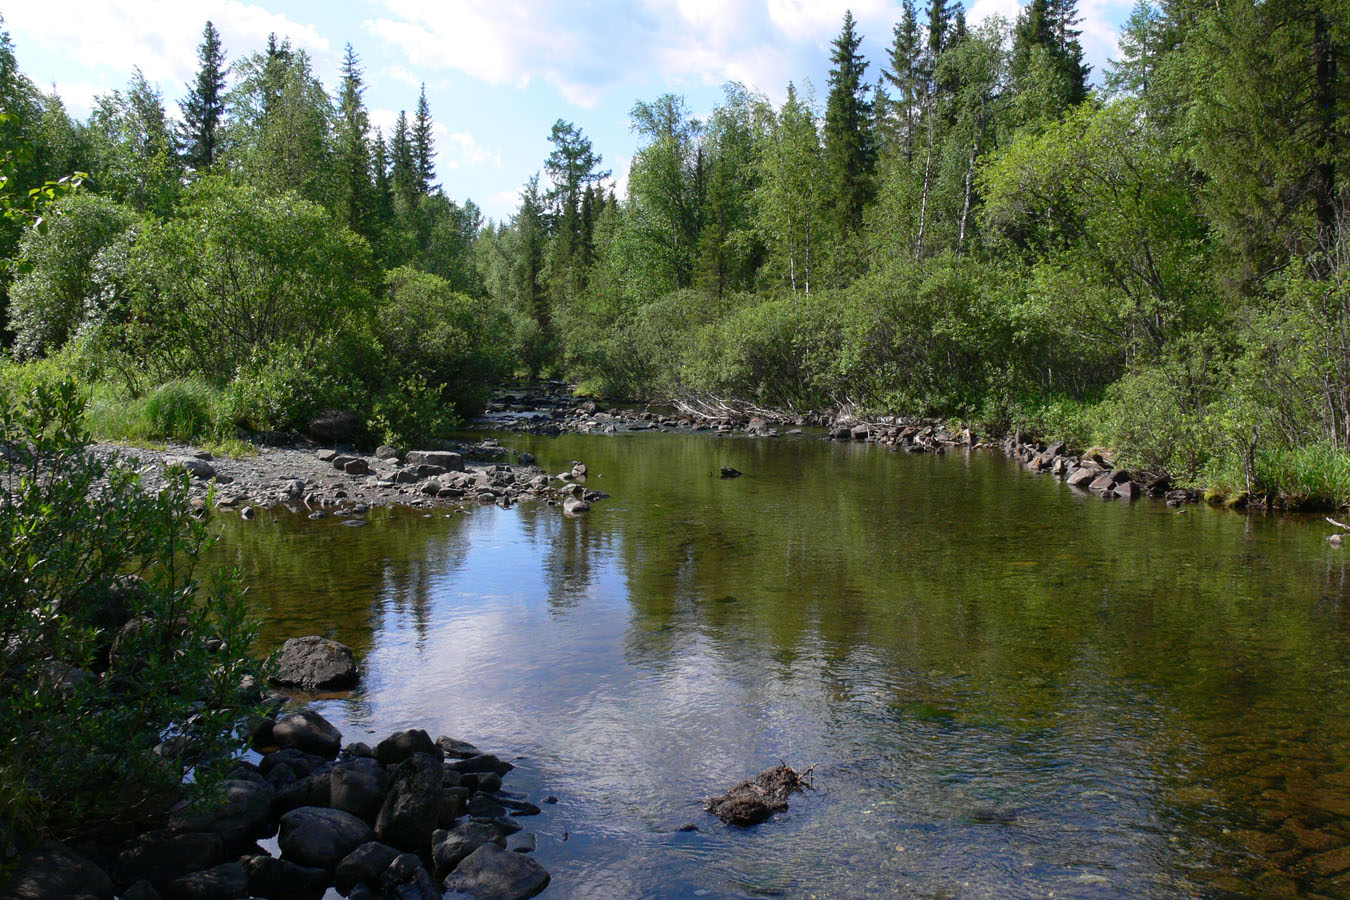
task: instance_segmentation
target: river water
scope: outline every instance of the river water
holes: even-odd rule
[[[464,739],[518,762],[506,787],[560,800],[526,823],[540,838],[536,857],[554,876],[545,898],[1116,898],[1350,897],[1350,596],[1345,551],[1327,546],[1321,520],[1101,501],[984,451],[913,456],[870,445],[680,433],[545,437],[501,435],[505,446],[532,451],[551,473],[585,460],[592,486],[613,495],[575,520],[547,506],[372,513],[364,529],[281,514],[226,522],[216,557],[242,566],[270,648],[294,634],[325,633],[353,646],[364,673],[357,691],[317,703],[352,742],[411,726]],[[814,767],[816,790],[793,797],[789,811],[754,829],[727,828],[701,809],[701,799],[778,762]],[[728,481],[716,476],[725,464],[746,474]]]

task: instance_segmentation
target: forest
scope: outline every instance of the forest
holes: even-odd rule
[[[746,84],[726,84],[720,106],[701,116],[673,93],[633,104],[630,123],[640,142],[622,193],[583,128],[559,118],[548,136],[552,147],[509,221],[486,222],[472,201],[448,198],[436,184],[431,112],[424,94],[388,135],[372,127],[362,99],[365,73],[350,45],[335,91],[319,82],[309,58],[283,38],[232,59],[208,22],[200,46],[200,72],[171,116],[161,93],[136,71],[125,89],[101,97],[83,123],[23,74],[12,41],[0,37],[0,147],[10,200],[38,191],[39,208],[14,209],[0,227],[6,352],[0,382],[11,386],[74,375],[89,394],[87,420],[97,436],[127,440],[234,440],[239,431],[287,431],[324,408],[357,410],[372,442],[433,440],[481,408],[492,385],[507,375],[567,378],[581,394],[635,401],[714,396],[791,410],[849,408],[860,414],[921,414],[969,423],[990,437],[1014,430],[1114,450],[1125,463],[1191,485],[1262,494],[1290,503],[1350,499],[1350,234],[1346,234],[1347,2],[1140,2],[1122,30],[1119,58],[1099,73],[1086,66],[1074,0],[1031,0],[1016,19],[968,23],[961,5],[905,0],[882,59],[864,59],[857,23],[845,14],[821,97],[807,81],[788,85],[782,104]]]

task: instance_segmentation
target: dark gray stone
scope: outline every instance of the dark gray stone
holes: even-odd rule
[[[129,884],[143,879],[161,887],[177,877],[213,866],[223,861],[225,856],[225,843],[220,835],[207,832],[177,832],[166,830],[144,832],[119,854],[112,870],[118,884]]]
[[[46,840],[24,854],[0,895],[17,900],[55,900],[77,895],[91,895],[102,898],[112,897],[113,882],[106,872],[91,861],[60,843]]]
[[[467,822],[447,831],[434,832],[432,846],[432,856],[437,872],[443,876],[449,874],[464,858],[484,844],[493,843],[504,848],[507,839],[491,826],[475,822]]]
[[[276,816],[292,809],[309,806],[331,806],[331,790],[330,773],[326,771],[316,771],[285,786],[276,793],[272,811]],[[278,769],[272,769],[274,774]]]
[[[463,456],[458,453],[446,451],[412,451],[407,454],[406,461],[410,466],[419,466],[424,465],[437,466],[447,471],[464,471]]]
[[[252,896],[272,900],[316,900],[323,895],[329,885],[329,872],[323,868],[301,865],[287,860],[258,855],[241,858],[240,862],[246,872],[248,891]]]
[[[313,417],[308,424],[308,433],[316,440],[328,443],[345,443],[352,439],[361,425],[361,418],[353,412],[342,410],[326,410]]]
[[[162,896],[148,880],[140,880],[131,885],[119,894],[120,900],[162,900]]]
[[[380,894],[393,900],[440,900],[441,893],[418,857],[410,853],[405,853],[394,859],[380,876],[377,887]]]
[[[394,772],[390,789],[377,817],[375,832],[381,842],[405,851],[421,852],[429,845],[432,832],[439,822],[443,788],[442,762],[439,755],[418,753],[398,765]]]
[[[410,758],[416,753],[427,753],[440,759],[443,755],[441,750],[431,739],[425,730],[418,729],[395,732],[379,743],[375,749],[375,756],[381,765],[387,766],[400,763]]]
[[[365,475],[370,473],[370,467],[367,461],[360,458],[349,460],[342,469],[349,475]]]
[[[351,650],[344,644],[318,635],[290,638],[271,659],[275,669],[270,682],[278,686],[298,688],[309,691],[343,690],[354,686],[358,678],[358,669]]]
[[[282,748],[293,748],[328,759],[335,758],[341,746],[341,732],[319,714],[311,710],[305,710],[286,717],[277,722],[273,730],[274,738]]]
[[[436,740],[436,744],[444,753],[446,757],[456,759],[469,759],[481,755],[477,747],[467,742],[442,735]]]
[[[399,850],[380,843],[372,841],[360,845],[340,861],[334,872],[334,886],[342,894],[347,896],[358,883],[376,884],[381,873],[400,855]]]
[[[498,775],[504,775],[515,767],[511,764],[491,754],[480,754],[474,757],[453,761],[447,765],[451,769],[463,773],[492,772]]]
[[[163,892],[166,900],[232,900],[247,896],[249,888],[247,873],[239,862],[230,862],[205,870],[182,876],[167,884]]]
[[[288,812],[281,817],[278,844],[284,857],[302,865],[332,869],[357,847],[372,840],[374,835],[369,825],[351,814],[340,810],[312,807],[303,807]]]
[[[202,832],[216,834],[223,840],[225,853],[241,852],[254,841],[271,834],[271,815],[274,793],[265,780],[256,775],[252,778],[233,778],[220,783],[215,794],[192,803],[179,804],[171,813],[168,826],[171,830],[181,832]]]
[[[550,877],[547,871],[528,856],[508,851],[492,842],[481,846],[462,861],[445,881],[445,888],[464,892],[478,900],[525,900],[538,894],[548,885]]]
[[[166,468],[182,468],[195,478],[200,479],[209,479],[215,477],[216,473],[213,467],[206,461],[192,457],[178,456],[176,457],[166,457],[164,461]]]
[[[330,773],[330,806],[350,813],[368,822],[374,822],[381,808],[390,784],[390,774],[374,759],[356,758],[337,764]]]

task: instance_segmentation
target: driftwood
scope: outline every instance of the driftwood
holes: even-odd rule
[[[1343,530],[1350,531],[1350,525],[1345,524],[1335,520],[1330,517],[1325,517],[1325,520],[1331,524]]]
[[[757,825],[767,820],[773,813],[788,810],[788,795],[811,787],[810,779],[814,766],[800,773],[783,763],[776,767],[765,771],[751,779],[738,784],[722,795],[708,798],[704,807],[728,824],[742,826]]]

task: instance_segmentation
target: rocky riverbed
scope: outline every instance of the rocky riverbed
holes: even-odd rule
[[[383,447],[369,454],[347,447],[321,449],[305,443],[258,447],[256,455],[221,459],[192,447],[176,446],[158,450],[103,444],[94,446],[96,454],[133,460],[148,491],[163,487],[169,470],[179,466],[190,473],[193,501],[204,508],[207,502],[250,519],[258,509],[282,506],[313,519],[338,516],[355,525],[369,508],[392,506],[430,508],[475,503],[506,507],[529,500],[559,506],[567,515],[582,512],[608,495],[587,487],[587,469],[579,460],[560,474],[544,472],[529,453],[514,453],[489,439],[475,444],[456,445],[455,449],[417,450]]]

